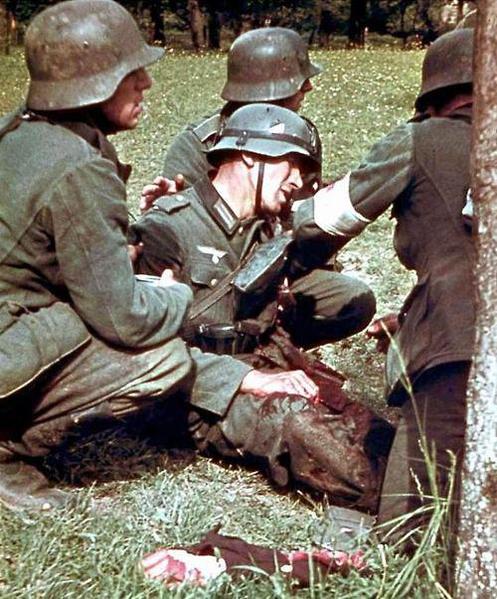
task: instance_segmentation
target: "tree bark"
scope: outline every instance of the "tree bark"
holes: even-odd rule
[[[497,70],[497,3],[493,0],[480,0],[479,5],[480,17],[477,30],[476,72],[475,89],[473,172],[472,185],[479,231],[477,242],[478,256],[476,270],[477,305],[476,343],[474,364],[468,392],[466,452],[463,470],[463,490],[460,513],[459,546],[457,565],[457,598],[494,598],[497,586],[497,321],[497,89],[494,83]]]
[[[12,41],[12,35],[14,20],[14,15],[9,2],[0,2],[0,18],[1,22],[0,27],[0,37],[2,44],[3,49],[3,53],[6,55],[10,54],[10,52]]]

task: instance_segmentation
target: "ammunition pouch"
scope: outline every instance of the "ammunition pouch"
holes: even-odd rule
[[[83,322],[72,308],[66,303],[58,302],[48,307],[33,311],[29,311],[22,305],[10,301],[0,305],[0,400],[7,398],[33,383],[49,368],[87,343],[91,337]]]

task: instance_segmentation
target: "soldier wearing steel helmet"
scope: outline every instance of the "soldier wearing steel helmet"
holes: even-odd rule
[[[312,126],[293,111],[272,104],[258,103],[241,107],[228,117],[216,143],[208,150],[207,157],[213,169],[211,178],[204,177],[193,186],[174,195],[164,196],[131,227],[131,235],[144,246],[137,267],[142,272],[154,275],[169,267],[194,290],[194,300],[181,334],[190,343],[219,353],[246,354],[243,359],[252,362],[252,352],[257,346],[274,347],[274,325],[278,315],[278,285],[281,281],[279,270],[262,285],[239,294],[232,285],[233,275],[253,252],[278,232],[278,216],[288,208],[293,194],[302,188],[306,173],[319,167],[320,156]],[[364,455],[357,463],[346,438],[337,433],[338,419],[330,419],[328,409],[286,397],[271,400],[271,418],[267,417],[268,404],[255,397],[240,396],[233,401],[227,415],[208,421],[201,410],[190,413],[190,424],[197,444],[225,455],[236,455],[234,450],[269,457],[268,463],[272,477],[279,484],[286,483],[289,474],[281,466],[281,454],[288,452],[293,475],[314,487],[344,498],[343,490],[336,489],[337,442],[340,454],[347,454],[349,467],[341,469],[341,479],[346,488],[346,498],[363,507],[373,508],[377,480]],[[315,312],[325,313],[330,304],[330,292],[319,294],[315,282],[292,261],[290,251],[288,274],[290,291],[295,299],[289,315],[280,316],[280,324],[299,346],[310,347],[332,337],[348,334],[358,324],[353,309],[326,319],[315,318]],[[356,282],[358,300],[363,293],[365,303],[372,301],[369,289]],[[212,397],[210,406],[215,408],[218,398]]]
[[[424,503],[419,489],[428,497],[434,495],[419,442],[425,438],[430,455],[434,443],[437,449],[439,493],[446,493],[450,466],[449,450],[455,456],[458,485],[464,437],[466,384],[473,351],[475,312],[473,289],[474,246],[467,224],[467,196],[470,185],[470,141],[471,137],[473,30],[459,29],[441,36],[429,47],[423,63],[421,88],[415,103],[416,115],[411,121],[398,127],[374,146],[358,168],[339,181],[317,193],[296,227],[296,236],[304,252],[315,244],[330,244],[336,249],[363,231],[366,226],[390,207],[397,222],[394,243],[399,259],[405,267],[416,271],[418,280],[396,319],[388,320],[392,332],[398,329],[387,356],[388,398],[391,404],[401,406],[403,417],[390,455],[380,508],[380,520],[384,522],[420,507]],[[382,327],[377,322],[369,329],[372,336],[381,337]]]
[[[208,159],[209,152],[221,138],[227,141],[223,130],[231,115],[240,107],[261,103],[270,103],[295,112],[299,110],[306,94],[312,89],[311,79],[322,70],[310,60],[307,45],[294,30],[278,27],[270,27],[248,31],[236,39],[230,48],[227,65],[227,80],[220,95],[227,103],[212,116],[196,124],[187,126],[173,141],[167,152],[163,174],[168,177],[166,187],[162,187],[160,178],[143,190],[142,207],[145,211],[161,193],[166,193],[169,182],[179,173],[183,175],[187,185],[200,183],[213,168]],[[361,281],[338,273],[335,256],[321,253],[319,260],[307,265],[294,289],[299,294],[305,289],[306,314],[300,313],[293,326],[295,343],[309,347],[339,340],[358,332],[369,323],[375,313],[375,298],[370,289]],[[162,236],[159,232],[158,212],[154,212],[139,225],[142,232],[148,225],[154,229],[155,243],[149,246],[149,253],[141,259],[138,269],[157,274],[156,266],[169,261],[171,250],[168,246],[167,226]],[[309,197],[319,187],[321,176],[321,143],[317,129],[310,121],[304,118],[313,141],[315,159],[312,168],[303,170],[304,184],[294,191],[294,197]],[[257,216],[273,229],[276,221],[289,221],[291,202],[287,202],[279,214],[274,215],[257,206]],[[217,304],[218,318],[223,321],[232,319],[229,309],[223,314],[223,301]],[[218,249],[226,243],[224,232],[220,231],[218,239],[211,242],[211,246]],[[141,248],[139,235],[130,238],[133,248]],[[183,242],[189,246],[194,241],[186,236]],[[159,257],[163,243],[165,256]],[[217,283],[220,278],[213,275],[211,279]],[[184,251],[189,252],[191,248],[185,246]],[[157,258],[151,259],[152,250]]]
[[[131,15],[114,0],[70,0],[54,5],[37,15],[26,32],[26,58],[31,78],[25,107],[0,120],[0,175],[2,183],[2,211],[0,237],[0,501],[13,508],[44,508],[66,504],[71,495],[52,486],[33,461],[60,444],[67,430],[94,416],[110,419],[141,409],[175,393],[189,410],[202,409],[206,419],[225,416],[236,394],[247,392],[264,396],[272,392],[297,395],[304,404],[316,397],[317,387],[301,370],[276,375],[263,373],[230,357],[205,354],[187,347],[177,336],[192,298],[189,287],[176,281],[166,269],[153,285],[134,278],[126,246],[127,217],[125,183],[130,169],[121,163],[107,135],[136,128],[141,114],[143,97],[152,83],[145,67],[161,57],[163,50],[146,45]]]
[[[142,253],[136,267],[139,272],[156,275],[166,267],[177,266],[194,290],[196,300],[220,285],[224,277],[236,269],[253,247],[281,231],[280,217],[289,211],[294,194],[302,189],[307,174],[320,168],[321,154],[314,128],[294,112],[272,104],[256,103],[241,107],[228,118],[215,143],[206,154],[213,169],[211,176],[200,179],[193,188],[171,198],[164,196],[131,229],[131,238],[135,244],[142,243]],[[290,289],[298,301],[286,328],[296,345],[307,348],[344,338],[361,330],[370,322],[375,310],[375,299],[367,285],[353,278],[334,271],[324,263],[330,254],[317,252],[305,259],[289,280]],[[249,313],[237,314],[232,293],[220,297],[202,316],[202,322],[221,323],[262,316],[261,309],[268,308],[274,298],[270,294],[259,296],[257,304],[252,301]],[[264,195],[271,186],[283,184],[272,173],[275,160],[287,154],[299,158],[299,183],[283,186],[276,201]],[[237,182],[225,173],[246,172],[246,180]],[[195,232],[206,229],[207,238],[202,241],[191,235],[192,226]],[[205,248],[222,258],[214,260],[206,252]],[[184,261],[179,256],[188,256],[187,272]],[[301,158],[305,146],[309,155]],[[296,144],[299,139],[305,140],[300,147]],[[218,155],[226,159],[217,164]]]
[[[294,112],[274,105],[261,103],[241,107],[229,117],[216,143],[206,154],[213,170],[212,178],[202,178],[192,187],[173,196],[159,198],[155,204],[131,229],[132,236],[143,244],[143,250],[137,267],[140,272],[156,275],[166,268],[176,268],[181,274],[181,278],[193,288],[196,301],[216,288],[253,251],[254,247],[281,230],[277,218],[290,207],[292,195],[302,187],[305,173],[320,167],[320,158],[312,127]],[[225,323],[258,315],[257,311],[246,314],[238,314],[233,288],[200,315],[195,323]],[[259,311],[264,304],[260,297],[257,303]]]
[[[237,38],[233,43],[228,53],[227,70],[227,79],[220,96],[227,102],[212,115],[186,127],[172,142],[165,156],[163,175],[171,180],[179,173],[184,176],[187,185],[192,185],[210,169],[205,152],[215,144],[219,132],[225,121],[236,109],[245,104],[257,102],[270,102],[298,112],[307,93],[312,90],[312,78],[321,72],[321,67],[310,60],[307,45],[298,33],[290,29],[279,27],[270,27],[248,31]],[[320,178],[320,170],[308,180],[311,187],[313,180]],[[319,136],[315,127],[311,123],[318,141]]]

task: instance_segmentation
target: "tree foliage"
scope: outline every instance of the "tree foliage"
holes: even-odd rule
[[[301,31],[305,30],[310,31],[319,25],[319,15],[323,8],[331,14],[335,32],[343,34],[349,30],[351,20],[358,22],[360,26],[379,33],[393,33],[403,28],[409,31],[428,28],[436,29],[442,9],[447,0],[239,0],[235,2],[228,0],[198,0],[200,8],[208,19],[218,18],[220,24],[228,23],[236,27],[235,23],[244,20],[249,21],[251,26],[260,26],[269,20],[274,24],[289,26]],[[180,24],[187,30],[189,14],[188,8],[189,0],[119,0],[119,2],[135,14],[146,14],[155,23],[163,19],[164,14],[175,14]],[[5,0],[1,3],[6,5],[20,23],[24,23],[43,8],[60,0]],[[156,32],[159,38],[162,34],[159,27]]]

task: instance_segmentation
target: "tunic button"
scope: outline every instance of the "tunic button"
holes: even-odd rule
[[[243,226],[240,226],[238,230],[238,234],[241,235],[242,235],[244,230]]]
[[[179,201],[183,200],[183,196],[181,195],[177,195],[176,198],[177,201]]]
[[[218,283],[218,279],[217,278],[213,278],[210,282],[210,284],[212,287],[216,285]]]

